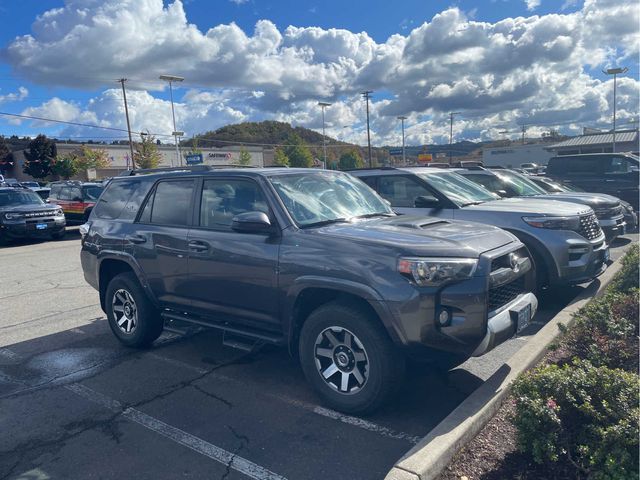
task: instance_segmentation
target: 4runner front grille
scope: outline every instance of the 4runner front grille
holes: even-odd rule
[[[607,219],[622,214],[622,206],[618,205],[619,206],[596,209],[594,209],[597,218]]]
[[[522,275],[510,283],[496,287],[490,288],[488,296],[488,311],[490,312],[494,311],[516,299],[520,294],[525,293],[525,276]]]
[[[589,240],[597,239],[602,233],[601,229],[599,225],[595,214],[591,214],[589,215],[585,215],[580,217],[580,229],[578,233]]]

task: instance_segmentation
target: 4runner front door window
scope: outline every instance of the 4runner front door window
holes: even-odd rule
[[[230,230],[233,217],[241,213],[259,211],[269,214],[269,209],[267,203],[259,186],[254,181],[240,180],[222,180],[205,180],[203,186],[200,205],[200,226],[205,228]]]

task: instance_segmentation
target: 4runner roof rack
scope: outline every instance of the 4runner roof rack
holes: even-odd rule
[[[259,168],[255,166],[251,165],[223,164],[225,165],[192,165],[186,166],[164,167],[144,169],[126,170],[121,172],[119,176],[131,176],[156,173],[165,173],[185,171],[188,172],[193,172],[208,171],[223,168]]]

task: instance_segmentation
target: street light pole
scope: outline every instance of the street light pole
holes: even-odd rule
[[[322,124],[323,146],[324,169],[328,168],[327,167],[326,143],[325,128],[325,108],[332,105],[331,103],[322,102],[318,102],[318,105],[321,107],[322,111]]]
[[[617,79],[617,75],[626,73],[629,69],[627,67],[621,68],[618,67],[605,70],[602,72],[608,75],[613,75],[614,79],[614,87],[613,110],[613,129],[612,150],[614,154],[616,151],[616,97]]]
[[[370,134],[369,111],[369,102],[370,94],[374,92],[368,90],[361,93],[366,101],[366,110],[367,128],[368,150],[368,160],[369,168],[372,168],[372,158],[371,147]]]
[[[462,112],[451,112],[449,113],[450,119],[450,128],[449,149],[449,164],[451,164],[452,156],[452,148],[453,128],[453,121],[454,115],[460,114]]]
[[[122,78],[117,81],[122,85],[123,96],[127,128],[128,134],[131,159],[132,170],[135,170],[135,163],[133,151],[133,146],[128,110],[126,95],[125,83],[127,80],[126,78]]]
[[[402,140],[402,157],[403,165],[406,165],[405,144],[405,138],[404,121],[408,118],[405,116],[398,116],[397,119],[401,120]]]
[[[180,166],[182,165],[179,143],[179,137],[182,132],[178,132],[176,128],[175,112],[172,91],[172,82],[182,82],[185,78],[176,76],[168,75],[160,75],[159,79],[164,80],[169,82],[170,92],[170,97],[172,114],[173,122],[173,130],[172,135],[174,136],[176,148],[176,157],[177,165]]]

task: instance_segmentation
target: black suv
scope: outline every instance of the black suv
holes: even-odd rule
[[[639,210],[639,197],[640,165],[639,158],[633,154],[611,153],[598,153],[592,154],[562,155],[550,158],[546,171],[546,176],[570,185],[574,185],[585,191],[609,194],[625,201],[632,205],[635,210]]]
[[[60,239],[65,236],[65,218],[61,209],[56,205],[47,205],[38,194],[26,188],[0,187],[0,244],[5,243],[9,240],[20,238],[46,237]]]
[[[307,169],[195,169],[115,178],[109,183],[82,229],[81,259],[86,281],[99,291],[100,302],[115,336],[127,346],[147,346],[159,336],[167,320],[223,329],[226,344],[266,343],[286,346],[298,355],[307,379],[331,407],[347,412],[369,412],[381,404],[397,388],[403,375],[406,354],[421,355],[443,352],[459,361],[474,355],[481,355],[525,327],[537,310],[537,298],[530,292],[532,273],[528,250],[513,235],[492,226],[412,216],[397,216],[386,202],[361,181],[345,173]]]

